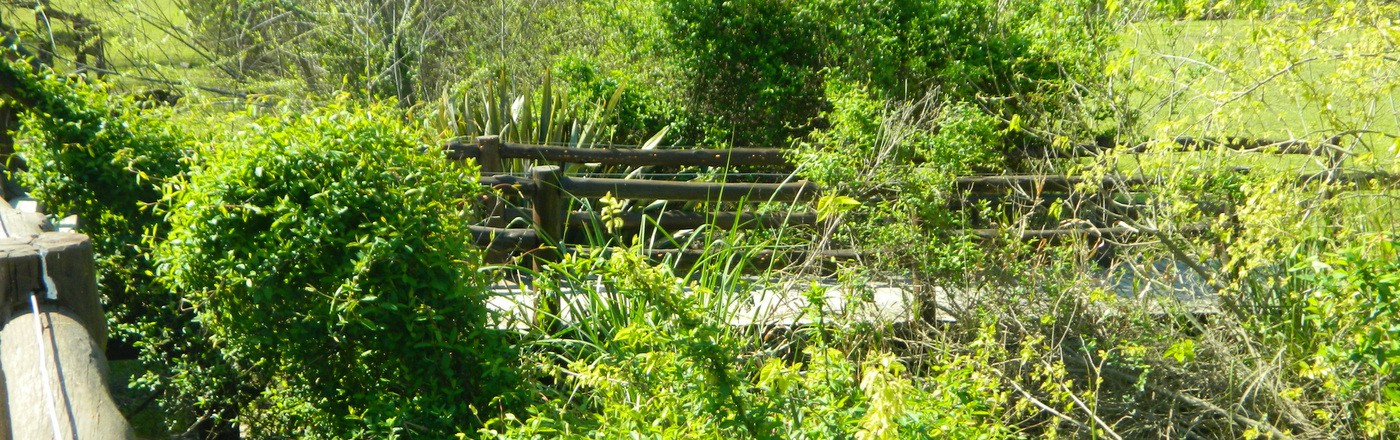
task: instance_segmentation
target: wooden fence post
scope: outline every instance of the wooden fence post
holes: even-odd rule
[[[87,236],[73,233],[48,232],[42,215],[14,210],[6,200],[0,200],[0,283],[0,376],[0,416],[7,417],[9,428],[0,433],[0,438],[51,438],[56,428],[62,438],[134,439],[133,431],[116,406],[105,383],[107,371],[104,348],[108,330],[97,287],[92,245]],[[54,414],[44,403],[48,395],[55,395]]]
[[[478,159],[482,175],[490,175],[504,172],[504,168],[500,151],[501,147],[501,143],[498,136],[482,136],[477,138],[478,145],[480,146],[480,155]]]
[[[544,269],[546,263],[559,261],[562,256],[562,247],[567,217],[567,207],[565,203],[561,179],[563,170],[558,166],[533,166],[529,172],[536,185],[536,190],[531,198],[533,206],[533,221],[539,235],[539,247],[532,251],[534,269],[538,272]],[[552,333],[556,331],[562,311],[559,297],[537,290],[535,320],[538,325]]]
[[[477,138],[478,153],[476,158],[480,169],[480,175],[487,176],[501,174],[504,170],[503,164],[500,152],[500,141],[498,136],[481,136]],[[501,217],[505,204],[501,197],[497,197],[493,194],[489,193],[482,196],[481,201],[487,210],[487,225],[495,227],[505,227],[508,223]],[[506,200],[518,201],[506,196]]]

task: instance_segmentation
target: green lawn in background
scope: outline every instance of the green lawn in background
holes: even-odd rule
[[[1249,43],[1251,34],[1261,29],[1262,23],[1248,20],[1143,21],[1129,26],[1120,34],[1123,53],[1128,55],[1125,65],[1137,70],[1138,81],[1125,87],[1133,107],[1142,110],[1142,126],[1149,134],[1161,123],[1169,121],[1201,121],[1203,127],[1208,116],[1229,96],[1211,94],[1220,90],[1243,91],[1281,69],[1264,65]],[[1274,139],[1300,139],[1330,135],[1343,123],[1325,120],[1323,109],[1301,97],[1306,93],[1329,95],[1346,91],[1333,89],[1326,79],[1340,65],[1336,61],[1318,60],[1304,63],[1241,98],[1224,106],[1225,123],[1203,129],[1208,133]],[[1364,128],[1400,134],[1400,93],[1392,93],[1376,102],[1357,102],[1340,99],[1332,101],[1333,110],[1349,121],[1369,120]],[[1309,41],[1290,42],[1301,46],[1314,43],[1323,48],[1340,49],[1360,38],[1356,33],[1318,35]],[[1400,65],[1392,64],[1390,73],[1400,77]],[[1303,84],[1316,87],[1298,87]]]
[[[1120,35],[1120,67],[1133,75],[1134,80],[1117,84],[1119,92],[1127,95],[1131,107],[1140,110],[1139,132],[1151,136],[1232,136],[1276,140],[1302,139],[1316,142],[1346,129],[1365,129],[1400,135],[1400,92],[1378,93],[1377,99],[1366,101],[1343,99],[1349,85],[1335,85],[1328,79],[1341,65],[1335,60],[1321,59],[1301,63],[1279,77],[1269,78],[1283,67],[1265,64],[1250,41],[1266,24],[1248,20],[1144,21],[1127,26]],[[1297,155],[1241,154],[1229,157],[1230,165],[1307,172],[1321,171],[1325,163],[1319,158]],[[1360,160],[1350,160],[1347,166],[1369,170],[1390,170],[1396,162],[1392,139],[1368,134],[1358,152],[1367,156]],[[1359,38],[1358,33],[1319,34],[1308,40],[1289,42],[1303,48],[1313,44],[1328,50],[1344,48]],[[1177,154],[1183,164],[1220,159],[1213,155]],[[1378,82],[1400,79],[1400,64],[1392,63],[1385,77],[1374,79]],[[1332,119],[1316,101],[1320,95],[1330,101]],[[1120,166],[1126,173],[1137,167],[1130,156]]]
[[[133,90],[177,88],[159,81],[203,86],[228,87],[231,82],[209,65],[209,57],[188,43],[189,21],[182,12],[179,0],[55,0],[49,3],[53,9],[72,14],[79,14],[92,20],[103,33],[109,69],[117,71],[119,75],[110,75],[106,78],[121,88]],[[22,38],[46,40],[49,30],[37,19],[33,10],[14,6],[0,7],[5,23],[20,29]],[[60,70],[75,68],[72,51],[60,47],[59,58],[55,63]],[[64,20],[49,20],[49,26],[56,36],[71,35],[72,30]],[[159,80],[146,81],[137,77]]]

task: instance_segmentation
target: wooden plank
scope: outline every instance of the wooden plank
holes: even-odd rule
[[[729,230],[729,228],[770,228],[784,226],[806,226],[806,224],[816,224],[816,213],[770,213],[764,214],[725,212],[711,213],[683,212],[683,210],[667,210],[659,213],[629,212],[619,214],[624,230],[635,230],[644,224],[648,227],[659,227],[667,231],[686,230],[708,225]],[[580,210],[568,213],[567,223],[570,228],[597,226],[603,226],[602,214]],[[526,207],[509,207],[500,212],[500,223],[507,224],[516,219],[531,219],[536,214]]]
[[[476,159],[480,157],[480,146],[475,144],[468,144],[457,142],[445,144],[442,149],[445,153],[446,159],[453,161],[461,161],[469,158]]]
[[[650,227],[657,226],[665,230],[693,229],[707,224],[723,229],[775,228],[784,225],[809,225],[817,223],[817,214],[808,212],[757,214],[751,213],[721,212],[706,213],[686,211],[667,211],[656,213],[629,211],[618,216],[622,219],[622,229],[638,229],[644,224]],[[602,224],[601,214],[590,211],[573,211],[568,214],[567,223],[570,228],[578,228]],[[503,210],[501,220],[506,223],[514,219],[528,219],[533,217],[532,210],[525,208],[510,208]]]
[[[817,215],[813,213],[782,213],[760,214],[737,212],[722,212],[704,213],[684,211],[667,211],[656,214],[639,212],[628,212],[620,215],[623,229],[638,229],[643,225],[659,227],[666,230],[694,229],[706,224],[723,229],[775,228],[785,225],[808,225],[817,223]],[[569,214],[568,223],[572,226],[598,225],[602,223],[601,216],[595,212],[577,211]]]
[[[599,163],[607,165],[644,166],[790,166],[782,149],[750,148],[715,149],[655,149],[623,148],[587,148],[501,143],[499,153],[499,158],[531,159],[563,163]]]
[[[517,192],[523,195],[529,195],[534,193],[537,189],[535,181],[528,177],[524,177],[505,175],[496,175],[492,176],[482,176],[478,178],[478,183],[482,185],[501,190],[504,192]]]
[[[648,181],[639,180],[572,177],[565,177],[560,180],[566,193],[574,197],[601,197],[608,194],[621,199],[712,201],[779,201],[788,202],[813,200],[818,194],[817,186],[807,181],[800,181],[782,184],[682,182]]]
[[[992,228],[963,230],[964,233],[982,238],[995,238],[1002,237],[1007,233],[1022,240],[1037,239],[1059,239],[1083,236],[1088,237],[1109,237],[1146,234],[1148,233],[1134,228],[1122,226],[1114,227],[1094,227],[1049,229],[1014,231]],[[1193,234],[1209,230],[1210,224],[1194,223],[1177,228],[1173,232]]]
[[[22,212],[10,205],[8,201],[0,200],[0,231],[3,231],[3,237],[37,237],[45,231],[46,218],[41,214]]]
[[[540,242],[536,231],[532,229],[506,228],[497,228],[478,226],[468,226],[473,245],[486,250],[485,261],[496,264],[508,262],[512,256],[530,251],[539,247]]]

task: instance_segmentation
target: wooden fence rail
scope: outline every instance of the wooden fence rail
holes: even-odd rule
[[[773,202],[794,203],[812,200],[820,194],[817,186],[804,180],[775,183],[722,183],[569,176],[565,172],[564,164],[595,163],[633,167],[648,166],[681,166],[786,167],[787,163],[782,150],[757,148],[664,150],[629,148],[575,148],[505,143],[493,136],[477,138],[476,144],[453,143],[444,147],[450,160],[475,159],[482,168],[479,184],[500,190],[501,196],[487,196],[481,201],[491,208],[488,213],[488,224],[499,227],[526,222],[532,229],[472,226],[473,242],[488,249],[488,259],[499,262],[517,254],[530,254],[535,261],[546,261],[561,257],[557,245],[567,237],[567,231],[601,226],[603,216],[590,210],[571,211],[572,200],[598,198],[609,195],[620,200],[661,200],[683,202]],[[816,214],[808,212],[761,214],[740,211],[703,213],[674,210],[656,213],[629,211],[617,214],[623,230],[634,230],[649,225],[668,231],[694,229],[706,224],[726,228],[747,228],[816,223]],[[528,168],[526,177],[503,174],[509,159],[534,160],[538,165]],[[529,207],[510,207],[507,200]],[[670,257],[681,259],[687,254],[681,253]]]
[[[569,163],[597,163],[607,165],[646,166],[789,166],[783,150],[762,148],[706,149],[651,149],[629,148],[581,148],[505,143],[493,136],[479,138],[476,144],[453,143],[446,147],[452,159],[474,158],[482,165],[484,175],[502,171],[502,159],[532,159],[546,162]]]
[[[602,215],[591,210],[572,210],[573,200],[611,196],[621,200],[647,200],[725,202],[777,202],[794,203],[814,200],[821,194],[816,185],[802,180],[779,183],[719,183],[568,176],[563,165],[574,163],[597,163],[630,167],[651,166],[759,166],[792,169],[781,150],[756,148],[721,150],[647,150],[635,148],[576,148],[505,143],[494,137],[480,137],[475,144],[454,143],[443,147],[451,160],[476,159],[482,168],[481,184],[500,190],[500,196],[486,196],[488,226],[472,226],[473,242],[488,249],[492,261],[503,261],[514,255],[529,254],[538,261],[558,258],[567,231],[602,227]],[[1104,211],[1099,215],[1132,217],[1151,211],[1148,206],[1132,201],[1131,195],[1166,180],[1156,176],[1111,176],[1094,179],[1062,175],[958,176],[953,184],[960,197],[950,201],[950,209],[968,209],[976,204],[962,203],[964,198],[1025,199],[1057,194],[1076,201],[1092,200],[1090,210]],[[1331,171],[1298,174],[1293,183],[1301,185],[1318,182],[1342,183],[1364,188],[1371,183],[1400,184],[1400,176],[1387,173],[1344,171],[1337,166],[1343,158],[1333,142],[1315,145],[1300,141],[1271,141],[1236,138],[1214,139],[1178,138],[1172,143],[1180,149],[1224,148],[1253,153],[1325,155]],[[709,225],[726,229],[818,224],[817,215],[807,210],[761,214],[743,211],[702,213],[670,209],[659,212],[624,211],[615,215],[622,230],[635,231],[645,226],[672,232]],[[1053,226],[1008,232],[995,228],[968,229],[959,232],[983,238],[1006,237],[1056,240],[1077,237],[1112,237],[1146,233],[1138,229],[1093,218],[1093,212],[1072,212],[1074,227]],[[535,161],[526,176],[504,174],[507,159]],[[682,266],[695,260],[685,251],[658,251],[653,257],[668,257]],[[1178,232],[1198,233],[1209,229],[1203,225],[1184,225]],[[1201,209],[1215,213],[1227,212],[1228,206],[1202,205]],[[835,251],[825,257],[853,257],[856,251]],[[1146,151],[1146,143],[1140,143],[1126,149],[1131,152]],[[1101,139],[1097,148],[1112,148],[1115,144]],[[1249,167],[1235,167],[1235,172],[1250,173]],[[511,206],[502,199],[511,199],[519,206]],[[1086,186],[1094,190],[1083,193],[1078,190]],[[505,227],[518,224],[528,229]],[[786,261],[777,256],[768,261]],[[800,254],[786,251],[782,255]]]
[[[1151,150],[1177,152],[1218,148],[1246,153],[1290,155],[1334,156],[1341,155],[1345,151],[1337,146],[1342,136],[1336,136],[1321,143],[1317,143],[1300,140],[1277,140],[1255,139],[1239,137],[1205,138],[1183,136],[1167,141],[1127,141],[1104,137],[1097,138],[1094,143],[1076,145],[1066,148],[1058,149],[1043,145],[1030,147],[1020,153],[1025,157],[1054,158],[1075,158],[1092,156],[1115,149],[1124,153],[1143,153]]]
[[[685,211],[637,212],[628,210],[613,217],[620,222],[620,229],[637,229],[646,226],[654,226],[664,230],[692,229],[707,225],[723,229],[775,228],[782,226],[816,224],[818,215],[808,212],[757,213],[731,212],[704,213]],[[570,211],[566,221],[568,228],[579,228],[603,224],[603,218],[599,213],[591,211]],[[502,222],[508,224],[517,219],[526,220],[533,218],[533,208],[507,208],[502,211]]]
[[[954,183],[959,192],[974,194],[998,194],[1014,189],[1035,193],[1046,192],[1072,192],[1077,186],[1086,185],[1097,189],[1136,188],[1165,183],[1165,178],[1149,176],[1107,177],[1096,179],[1088,179],[1074,176],[1056,175],[998,175],[994,176],[972,176],[958,177]],[[1293,180],[1293,184],[1302,185],[1329,181],[1333,183],[1354,184],[1360,185],[1374,182],[1382,184],[1400,183],[1400,175],[1380,172],[1340,171],[1338,172],[1309,172],[1299,173]],[[1236,167],[1235,172],[1245,173],[1250,172],[1248,168]]]

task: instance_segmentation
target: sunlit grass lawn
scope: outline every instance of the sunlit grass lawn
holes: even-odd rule
[[[1133,79],[1115,85],[1139,113],[1136,130],[1143,135],[1159,138],[1180,136],[1211,137],[1235,136],[1256,139],[1321,141],[1343,131],[1357,129],[1400,135],[1400,63],[1374,62],[1380,74],[1372,76],[1351,74],[1360,82],[1336,81],[1337,70],[1357,67],[1324,56],[1358,42],[1360,31],[1312,34],[1306,39],[1272,41],[1293,46],[1303,61],[1295,65],[1271,63],[1252,42],[1267,30],[1261,22],[1246,20],[1213,20],[1209,21],[1156,21],[1131,24],[1119,34],[1121,46],[1116,68]],[[1164,164],[1172,170],[1217,169],[1221,165],[1301,175],[1321,172],[1328,166],[1325,157],[1207,151],[1188,153],[1158,153],[1118,156],[1115,169],[1124,174],[1161,174]],[[1390,231],[1400,216],[1400,191],[1384,187],[1340,193],[1338,214],[1356,217],[1348,220],[1330,219],[1363,230]],[[1356,154],[1342,164],[1345,170],[1399,172],[1395,139],[1383,135],[1367,134],[1357,144],[1342,138],[1342,144]]]
[[[204,53],[190,42],[190,22],[181,9],[179,0],[55,0],[49,2],[50,8],[70,14],[79,14],[92,20],[103,33],[108,69],[116,71],[117,75],[107,75],[107,80],[121,88],[132,90],[175,88],[180,85],[227,87],[231,85],[229,80],[210,65],[211,54]],[[47,40],[49,29],[56,35],[72,34],[72,30],[64,20],[49,20],[48,29],[37,19],[32,9],[8,6],[2,8],[4,22],[21,30],[21,39]],[[75,70],[72,51],[60,43],[59,58],[54,61],[59,70]],[[88,63],[95,62],[90,56]],[[155,79],[150,81],[139,78]]]
[[[1350,85],[1331,84],[1328,77],[1338,68],[1348,68],[1335,60],[1321,59],[1301,63],[1279,77],[1270,79],[1268,75],[1284,69],[1266,63],[1251,44],[1251,36],[1266,24],[1247,20],[1169,21],[1135,23],[1120,34],[1126,68],[1134,69],[1138,80],[1125,89],[1133,107],[1142,110],[1141,128],[1149,132],[1169,123],[1174,130],[1275,139],[1303,139],[1329,136],[1343,126],[1400,134],[1400,92],[1381,93],[1376,100],[1335,99],[1348,95]],[[1317,34],[1307,41],[1290,41],[1284,44],[1340,49],[1360,38],[1359,33]],[[1373,78],[1378,82],[1394,83],[1400,76],[1400,64],[1389,62],[1391,76]],[[1262,83],[1258,88],[1231,102],[1232,96],[1218,91],[1240,92]],[[1320,106],[1318,96],[1332,98],[1328,104]],[[1373,84],[1379,89],[1386,84]]]
[[[1304,61],[1293,66],[1270,64],[1252,44],[1268,25],[1251,20],[1206,20],[1198,21],[1156,21],[1131,24],[1120,34],[1121,46],[1117,67],[1134,78],[1118,85],[1118,89],[1139,112],[1138,131],[1151,136],[1237,136],[1256,139],[1320,141],[1345,130],[1362,129],[1400,135],[1400,90],[1393,85],[1400,82],[1400,63],[1377,64],[1384,74],[1364,79],[1361,87],[1376,87],[1368,90],[1350,90],[1356,83],[1340,83],[1333,78],[1337,69],[1354,68],[1327,57],[1309,58],[1356,44],[1361,32],[1318,33],[1307,39],[1283,40],[1304,56]],[[1394,142],[1385,136],[1365,135],[1362,143],[1353,145],[1360,157],[1347,161],[1350,167],[1369,170],[1388,170],[1395,166]],[[1295,155],[1241,154],[1227,158],[1232,165],[1310,172],[1320,171],[1325,164],[1320,158]],[[1182,163],[1203,160],[1181,154]],[[1123,166],[1133,168],[1131,157]],[[1205,160],[1219,160],[1218,156],[1210,155]]]

